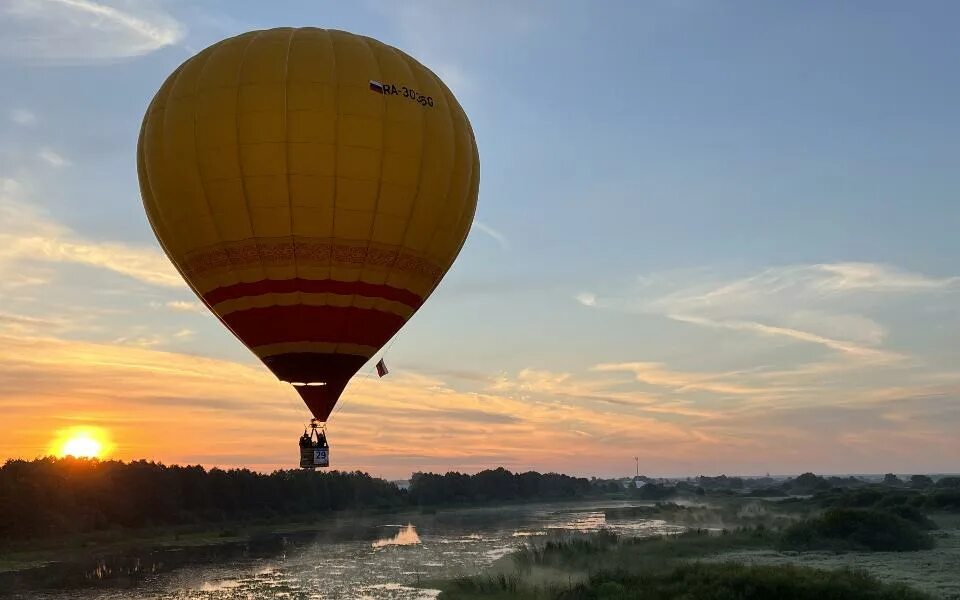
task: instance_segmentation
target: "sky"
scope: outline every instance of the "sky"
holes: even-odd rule
[[[960,126],[960,48],[954,37],[960,6],[953,2],[823,1],[792,3],[653,0],[646,2],[348,2],[132,0],[4,0],[0,13],[0,459],[41,457],[74,428],[95,428],[117,458],[270,470],[297,466],[296,440],[310,415],[292,388],[279,382],[203,308],[164,257],[142,211],[135,162],[137,136],[146,106],[167,75],[194,53],[228,36],[274,26],[320,26],[368,35],[407,51],[443,78],[462,103],[477,135],[482,171],[477,217],[461,255],[436,292],[382,354],[392,373],[380,380],[369,365],[351,382],[329,424],[333,466],[398,479],[418,470],[474,472],[492,466],[610,477],[632,475],[636,464],[648,475],[960,472]]]

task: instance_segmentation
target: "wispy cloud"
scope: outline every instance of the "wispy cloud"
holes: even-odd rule
[[[37,123],[37,117],[35,113],[27,109],[21,108],[11,110],[9,115],[12,122],[18,125],[25,126],[31,126]]]
[[[602,406],[613,407],[616,411],[637,414],[653,413],[687,418],[710,419],[717,417],[717,413],[708,409],[698,408],[688,401],[628,388],[630,381],[623,378],[591,378],[577,377],[568,373],[526,368],[512,375],[501,374],[487,388],[487,392],[515,394],[522,399],[544,397],[578,406]],[[593,371],[602,372],[630,371],[630,368],[598,368]]]
[[[42,333],[49,333],[63,330],[68,328],[69,324],[63,319],[52,317],[45,317],[43,318],[4,312],[0,312],[0,333],[19,335],[32,335]]]
[[[788,338],[797,341],[821,345],[830,349],[860,358],[878,362],[890,362],[905,358],[903,355],[846,341],[835,339],[796,329],[767,325],[759,322],[730,320],[716,321],[705,318],[686,315],[671,314],[667,317],[677,321],[715,328],[752,332],[767,336],[776,336]]]
[[[66,227],[52,220],[25,200],[28,194],[25,187],[16,180],[0,178],[0,273],[16,273],[24,270],[24,265],[31,262],[66,263],[82,264],[115,272],[152,285],[182,288],[185,283],[169,262],[159,251],[131,246],[120,243],[85,240]]]
[[[734,382],[736,375],[694,373],[671,370],[661,363],[643,362],[630,362],[626,363],[610,363],[596,365],[592,370],[600,372],[630,372],[637,381],[654,386],[670,388],[679,391],[701,390],[724,395],[746,395],[771,394],[785,391],[779,388],[765,387],[754,387]]]
[[[888,332],[881,324],[859,312],[868,306],[864,296],[944,293],[958,290],[956,277],[931,277],[876,263],[841,262],[837,263],[768,268],[755,275],[719,284],[695,284],[650,301],[646,309],[660,312],[671,319],[707,327],[739,331],[819,345],[830,350],[870,362],[885,363],[906,358],[902,354],[881,347]]]
[[[4,58],[29,62],[47,62],[77,64],[113,60],[143,55],[177,42],[184,36],[184,27],[153,0],[6,0],[0,8],[0,59]]]
[[[744,277],[723,278],[704,270],[654,274],[640,279],[634,287],[608,296],[585,291],[575,298],[579,303],[597,310],[612,310],[666,318],[658,327],[670,327],[669,322],[690,326],[674,326],[677,337],[686,341],[660,354],[648,347],[644,354],[628,356],[623,362],[598,364],[592,371],[600,373],[630,373],[638,383],[653,389],[651,406],[664,406],[664,396],[690,402],[680,407],[737,415],[737,423],[750,424],[753,430],[712,417],[703,423],[721,423],[720,430],[709,425],[708,430],[717,435],[732,435],[736,429],[748,436],[786,410],[828,410],[823,403],[879,412],[877,401],[896,388],[901,395],[928,393],[931,385],[940,395],[957,382],[958,372],[941,373],[943,360],[925,353],[916,343],[900,349],[892,341],[904,338],[890,328],[903,320],[880,323],[879,318],[914,313],[910,334],[916,335],[923,316],[942,314],[929,308],[954,305],[960,288],[958,277],[929,276],[875,263],[835,263],[768,268]],[[866,424],[850,417],[842,422],[833,440],[836,448],[849,446],[856,436],[841,439],[840,432],[862,431]],[[791,443],[804,444],[798,437],[811,434],[812,428],[791,429],[790,423],[777,423],[774,428]],[[671,367],[678,358],[685,364],[698,364],[693,371]],[[930,428],[931,419],[927,418],[916,429]],[[943,328],[943,322],[930,323],[931,327]],[[810,450],[814,461],[819,451]]]
[[[462,2],[440,3],[418,0],[403,2],[368,2],[370,9],[383,14],[399,30],[400,46],[438,75],[464,105],[470,105],[473,93],[478,90],[477,70],[471,68],[472,57],[487,50],[491,43],[504,44],[509,40],[529,36],[531,31],[543,22],[536,7],[514,2],[486,2],[478,5]]]
[[[588,292],[581,292],[575,296],[575,300],[584,306],[593,307],[597,307],[597,297],[594,293]]]
[[[850,358],[876,364],[886,364],[906,359],[905,354],[883,347],[888,335],[887,328],[865,313],[866,309],[892,296],[946,294],[960,291],[960,277],[931,277],[882,264],[859,262],[832,263],[768,268],[750,276],[724,281],[703,273],[685,274],[674,280],[667,276],[645,277],[639,288],[618,298],[607,298],[582,293],[577,299],[584,305],[661,315],[672,320],[708,328],[742,332],[765,338],[777,338],[805,344],[813,344]]]
[[[164,306],[174,311],[183,312],[201,312],[205,311],[205,307],[200,302],[194,301],[169,301],[164,304]]]
[[[887,265],[858,262],[813,265],[810,270],[823,276],[813,284],[824,292],[835,292],[839,293],[860,291],[881,292],[912,292],[952,288],[960,284],[960,277],[935,278],[905,271]]]
[[[762,309],[772,305],[780,308],[801,303],[811,304],[829,302],[860,293],[918,293],[942,290],[957,289],[960,279],[956,277],[937,278],[909,272],[887,265],[874,263],[840,262],[839,263],[803,265],[769,268],[753,275],[728,282],[693,284],[661,299],[658,303],[678,309],[690,308],[720,311],[740,307],[750,310]]]
[[[504,251],[505,250],[509,249],[509,242],[503,234],[482,222],[475,220],[473,226],[496,241]]]
[[[42,148],[39,152],[37,156],[50,165],[59,168],[72,165],[72,162],[55,151],[49,148]]]

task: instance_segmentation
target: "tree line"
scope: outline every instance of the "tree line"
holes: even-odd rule
[[[549,473],[512,473],[502,468],[469,475],[453,472],[445,474],[415,473],[408,490],[363,472],[280,470],[265,474],[243,469],[205,469],[200,466],[170,466],[141,460],[132,462],[45,458],[31,461],[9,460],[0,469],[0,540],[19,540],[121,528],[134,528],[207,523],[242,519],[300,515],[350,509],[390,510],[403,507],[472,504],[543,499],[572,498],[609,491],[609,483]]]
[[[594,481],[554,473],[542,474],[537,472],[513,473],[501,467],[496,469],[482,471],[474,475],[469,475],[453,472],[442,475],[418,472],[412,476],[409,494],[411,501],[422,506],[442,504],[470,504],[492,502],[498,503],[529,500],[574,498],[597,492],[621,491],[621,486],[608,482]]]

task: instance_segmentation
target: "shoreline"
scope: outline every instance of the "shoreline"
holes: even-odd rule
[[[268,557],[324,537],[331,541],[356,540],[373,541],[382,537],[385,520],[402,524],[414,520],[443,520],[450,517],[501,511],[511,508],[533,510],[540,506],[563,510],[564,505],[601,509],[625,504],[640,506],[650,503],[617,497],[589,497],[580,499],[561,499],[491,505],[459,505],[417,508],[407,507],[400,510],[351,510],[283,518],[237,520],[215,524],[204,524],[130,530],[117,529],[23,543],[0,552],[0,590],[30,589],[54,587],[81,587],[87,585],[107,585],[106,579],[118,579],[120,585],[135,582],[144,576],[170,571],[191,564],[201,564],[239,557]],[[119,565],[104,573],[106,563]],[[151,567],[151,563],[163,563],[159,570]]]

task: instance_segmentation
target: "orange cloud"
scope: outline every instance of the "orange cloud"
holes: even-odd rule
[[[440,378],[396,370],[384,379],[360,374],[348,388],[330,423],[333,463],[339,469],[362,469],[393,478],[406,477],[414,470],[474,470],[494,466],[585,474],[629,474],[633,455],[653,474],[734,472],[799,471],[836,464],[836,452],[846,452],[864,464],[872,451],[876,457],[889,456],[889,441],[903,442],[899,457],[902,463],[930,458],[918,440],[923,436],[936,441],[938,453],[957,451],[947,432],[957,415],[925,414],[927,404],[894,403],[890,396],[876,393],[852,397],[850,407],[817,406],[802,414],[776,405],[758,406],[752,392],[724,406],[674,396],[674,389],[665,398],[625,388],[636,383],[619,378],[583,379],[568,373],[525,370],[476,390],[459,388]],[[267,470],[296,466],[296,439],[309,415],[292,388],[279,382],[253,359],[247,364],[129,346],[6,333],[0,335],[0,406],[4,415],[0,457],[33,457],[45,454],[58,431],[72,427],[98,427],[109,433],[116,457]],[[647,364],[641,370],[645,378],[675,389],[698,376]],[[883,406],[893,417],[856,425],[866,415],[880,414]],[[823,427],[834,409],[838,421]]]
[[[54,431],[73,424],[101,427],[111,432],[117,457],[267,469],[294,466],[298,428],[310,417],[292,389],[255,364],[244,364],[135,347],[38,337],[4,335],[0,337],[0,401],[9,431],[0,438],[0,457],[41,456],[48,448]],[[644,452],[642,446],[669,447],[677,456],[710,438],[677,424],[603,403],[570,403],[543,395],[461,391],[440,380],[413,373],[401,373],[382,380],[360,376],[351,384],[330,424],[336,465],[341,468],[362,468],[401,477],[416,469],[475,469],[500,463],[511,467],[597,472],[603,463]]]

